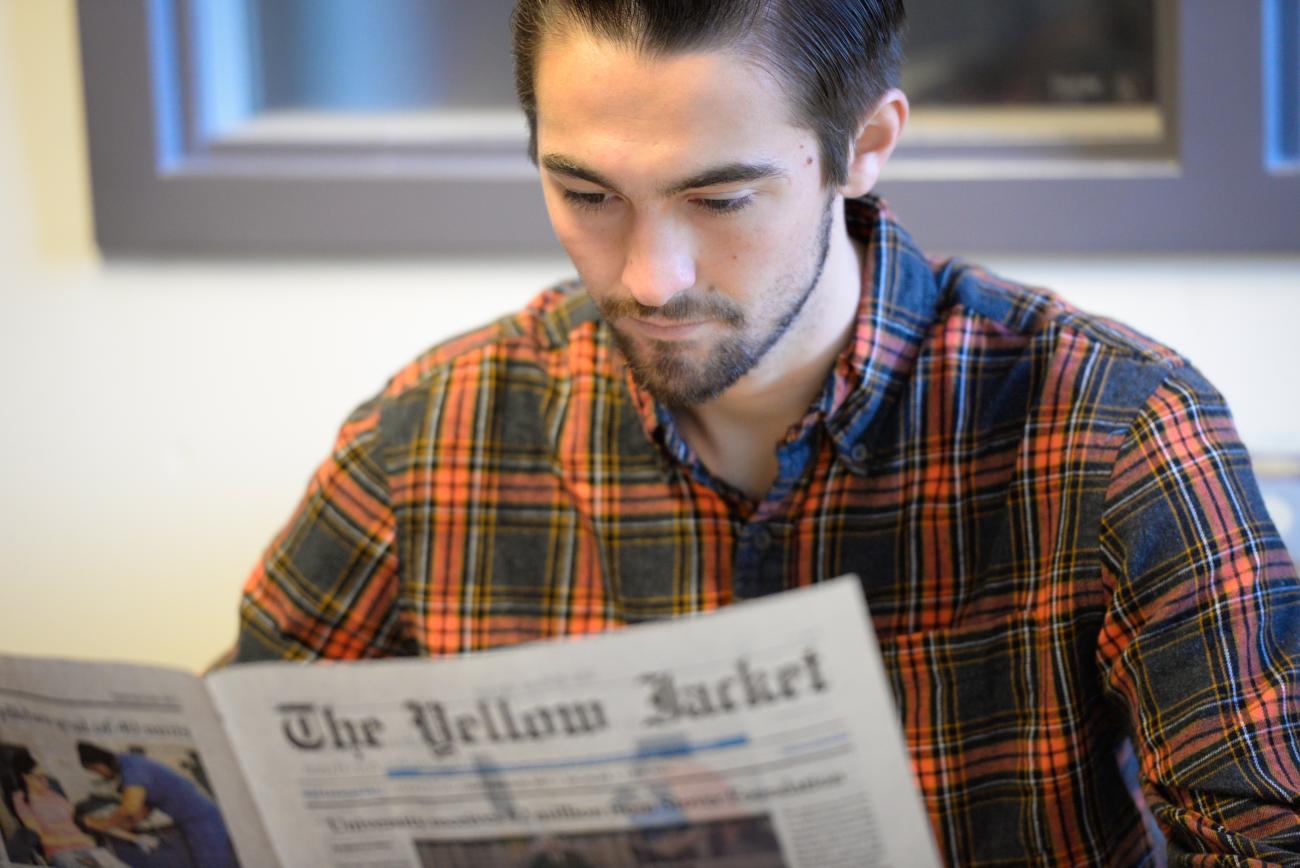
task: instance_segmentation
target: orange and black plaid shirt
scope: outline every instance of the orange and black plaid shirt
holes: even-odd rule
[[[848,203],[850,230],[868,249],[857,329],[807,416],[778,446],[779,477],[765,498],[750,501],[702,467],[664,409],[631,382],[592,301],[576,283],[546,292],[521,313],[436,347],[407,367],[349,418],[298,509],[247,582],[237,654],[243,660],[458,654],[700,611],[849,573],[861,576],[895,694],[917,781],[946,862],[963,865],[1151,865],[1153,845],[1114,754],[1131,742],[1143,794],[1167,837],[1169,855],[1219,853],[1300,865],[1300,583],[1258,495],[1248,460],[1221,397],[1183,358],[1121,326],[1072,309],[1050,293],[1013,285],[961,263],[930,264],[876,201]],[[1247,864],[1230,857],[1201,857],[1188,864]]]

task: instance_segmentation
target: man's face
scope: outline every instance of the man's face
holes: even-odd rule
[[[751,63],[724,51],[676,55],[653,59],[579,33],[547,38],[537,61],[538,155],[547,207],[556,233],[613,330],[637,380],[661,401],[676,406],[707,402],[759,367],[773,372],[797,358],[800,335],[818,315],[818,288],[832,232],[835,198],[823,187],[816,135],[791,123],[787,100],[777,83]]]

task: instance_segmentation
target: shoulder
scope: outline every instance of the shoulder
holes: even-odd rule
[[[522,310],[476,329],[441,342],[424,352],[392,377],[382,395],[392,397],[422,386],[439,377],[491,357],[524,365],[533,364],[544,368],[555,357],[590,339],[600,320],[595,305],[580,284],[574,280],[549,288],[530,301]]]
[[[341,438],[378,438],[405,443],[433,418],[444,418],[443,411],[462,413],[469,407],[481,408],[499,400],[542,402],[547,395],[566,390],[571,380],[591,370],[597,359],[606,358],[609,339],[595,304],[577,280],[553,286],[533,298],[522,310],[434,345],[395,373],[376,396],[359,406],[346,421]]]
[[[954,368],[977,374],[988,394],[1004,398],[1008,390],[988,387],[999,377],[1027,400],[1026,410],[1070,425],[1086,419],[1089,429],[1123,436],[1162,403],[1162,395],[1172,390],[1187,407],[1224,407],[1221,395],[1183,355],[1117,320],[1080,310],[1052,291],[1009,280],[979,267],[956,260],[933,265],[941,302],[927,342],[929,352],[958,361]]]
[[[982,321],[989,328],[1013,337],[1065,345],[1168,370],[1187,366],[1187,360],[1170,348],[1115,320],[1080,310],[1050,290],[1009,280],[983,268],[956,259],[935,264],[936,278],[948,303],[945,315],[949,317],[969,317]]]
[[[153,762],[142,756],[131,753],[118,754],[118,765],[124,782],[129,784],[137,782],[151,776],[156,766]]]

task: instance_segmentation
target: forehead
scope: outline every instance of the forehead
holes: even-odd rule
[[[721,160],[794,158],[796,152],[808,151],[814,134],[793,124],[788,99],[776,80],[748,58],[731,51],[702,51],[654,57],[580,32],[548,36],[538,53],[536,79],[538,144],[540,154],[557,153],[597,162],[611,171],[625,163],[629,171],[659,160],[676,162],[677,168]]]

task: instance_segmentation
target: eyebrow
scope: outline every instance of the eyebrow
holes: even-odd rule
[[[672,196],[693,189],[728,184],[741,183],[778,177],[785,177],[786,173],[776,164],[767,162],[747,163],[736,162],[707,169],[676,184],[672,185],[664,191],[665,195]]]
[[[547,154],[543,156],[540,162],[550,172],[584,180],[613,191],[618,192],[617,187],[602,175],[594,170],[590,169],[567,157],[560,155]]]
[[[663,195],[671,197],[693,189],[726,184],[741,183],[772,178],[786,177],[786,173],[778,164],[760,161],[751,163],[735,162],[709,168],[669,186],[662,191]],[[541,164],[550,172],[586,181],[618,193],[618,188],[603,175],[563,155],[548,154],[542,157]]]

